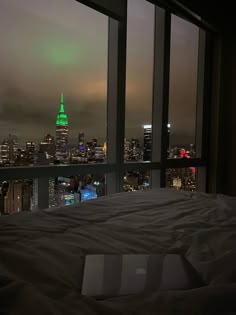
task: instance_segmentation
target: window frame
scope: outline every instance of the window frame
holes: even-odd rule
[[[43,209],[48,207],[49,199],[46,195],[49,187],[49,178],[60,176],[71,176],[75,174],[86,174],[91,173],[106,174],[107,194],[123,192],[124,172],[135,170],[151,170],[151,187],[165,187],[165,180],[166,168],[198,167],[203,170],[201,174],[201,189],[206,190],[208,163],[208,155],[207,148],[208,144],[210,95],[211,82],[209,82],[211,69],[210,64],[211,42],[211,34],[212,30],[209,26],[187,12],[175,5],[171,6],[165,2],[147,0],[155,5],[154,57],[153,80],[152,135],[152,162],[145,162],[125,163],[124,156],[125,116],[126,92],[126,57],[127,35],[127,0],[115,0],[112,11],[111,0],[75,0],[108,16],[108,72],[107,117],[107,141],[108,145],[107,158],[107,164],[37,166],[17,167],[10,168],[6,167],[0,169],[0,180],[7,180],[32,178],[35,182],[37,203],[37,209]],[[204,54],[203,59],[204,67],[201,71],[201,76],[205,77],[205,82],[199,81],[198,93],[201,93],[201,109],[198,113],[199,118],[197,128],[202,130],[198,134],[198,141],[201,147],[202,155],[194,159],[175,160],[167,159],[167,132],[169,97],[170,53],[171,23],[171,13],[190,21],[203,29],[206,35],[204,42]]]

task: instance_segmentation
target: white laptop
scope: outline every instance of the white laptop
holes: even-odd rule
[[[192,266],[181,255],[169,254],[164,256],[158,255],[130,255],[86,255],[85,260],[82,288],[82,295],[91,296],[98,298],[126,295],[157,291],[158,290],[168,290],[189,289],[199,287],[204,285],[200,277]]]

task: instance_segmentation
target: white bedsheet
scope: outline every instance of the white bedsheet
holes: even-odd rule
[[[175,192],[164,188],[150,191],[120,194],[66,207],[30,213],[21,213],[7,217],[0,217],[0,314],[42,314],[129,314],[203,314],[207,309],[209,314],[227,314],[227,308],[236,312],[235,298],[236,292],[236,198],[219,195],[209,195],[201,193]],[[101,302],[80,296],[83,255],[88,254],[97,254],[99,253],[179,253],[183,254],[199,272],[207,284],[204,288],[187,291],[165,292],[157,292],[151,295],[112,299]]]

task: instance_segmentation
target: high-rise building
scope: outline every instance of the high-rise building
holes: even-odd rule
[[[98,142],[96,138],[93,138],[92,140],[92,144],[94,148],[98,146]]]
[[[37,157],[36,161],[37,159],[36,163],[39,165],[48,165],[53,162],[52,161],[51,159],[47,157],[47,153],[40,151],[37,152]]]
[[[1,164],[5,164],[9,163],[9,145],[4,143],[6,142],[4,141],[3,141],[1,146],[0,144],[0,156]]]
[[[94,160],[98,162],[103,162],[105,158],[105,156],[104,151],[102,146],[96,146],[94,152],[95,152],[94,155]]]
[[[17,152],[16,161],[15,165],[18,166],[22,166],[27,165],[29,164],[29,159],[28,161],[26,150],[20,149],[18,149]],[[34,163],[34,161],[30,162],[30,163]]]
[[[78,146],[80,149],[80,146],[84,146],[84,133],[82,132],[80,132],[78,136]]]
[[[140,144],[138,139],[132,139],[131,142],[130,157],[129,159],[133,161],[139,161],[141,158]]]
[[[49,178],[49,208],[54,207],[58,206],[57,205],[56,195],[55,190],[55,178]]]
[[[29,183],[14,181],[10,181],[7,193],[6,194],[4,202],[4,209],[5,213],[10,213],[28,210],[31,210],[32,200],[32,187]]]
[[[152,125],[145,125],[143,126],[144,130],[144,142],[143,159],[145,161],[151,161],[151,157],[152,143]]]
[[[93,141],[87,141],[86,144],[87,151],[87,155],[88,161],[92,161],[94,159],[95,149]]]
[[[35,160],[35,147],[36,149],[35,143],[31,142],[26,142],[26,156],[27,162],[30,162],[28,163],[33,164]]]
[[[14,164],[16,158],[18,147],[18,140],[17,136],[13,135],[10,134],[8,138],[9,144],[9,156],[10,164]]]
[[[49,158],[54,158],[55,156],[56,151],[56,147],[54,137],[53,137],[49,134],[47,134],[44,138],[42,142],[40,143],[39,147],[39,151],[46,154]]]
[[[22,205],[22,209],[23,211],[27,211],[32,210],[32,206],[33,190],[32,183],[25,183],[23,184],[23,188]]]
[[[68,155],[68,120],[64,107],[64,99],[63,92],[61,95],[59,112],[56,119],[56,158],[59,160],[63,160],[67,159]]]
[[[0,215],[4,215],[5,213],[5,197],[7,193],[9,185],[10,184],[6,181],[2,181],[4,182],[0,182]]]
[[[126,161],[130,160],[131,144],[131,142],[125,138],[124,141],[124,160]]]
[[[16,136],[10,134],[7,138],[2,141],[2,144],[0,148],[1,154],[1,160],[3,164],[14,164],[16,159],[18,147],[18,140]]]

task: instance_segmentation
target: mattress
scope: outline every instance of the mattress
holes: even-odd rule
[[[202,193],[180,192],[164,189],[156,189],[147,191],[117,194],[86,202],[50,210],[31,212],[24,212],[10,216],[0,218],[0,314],[64,314],[68,315],[81,314],[223,314],[236,313],[236,198],[220,195],[211,195]],[[179,290],[171,291],[161,290],[148,294],[108,299],[100,301],[80,295],[85,254],[179,254],[184,256],[205,283],[204,287],[187,290]]]

